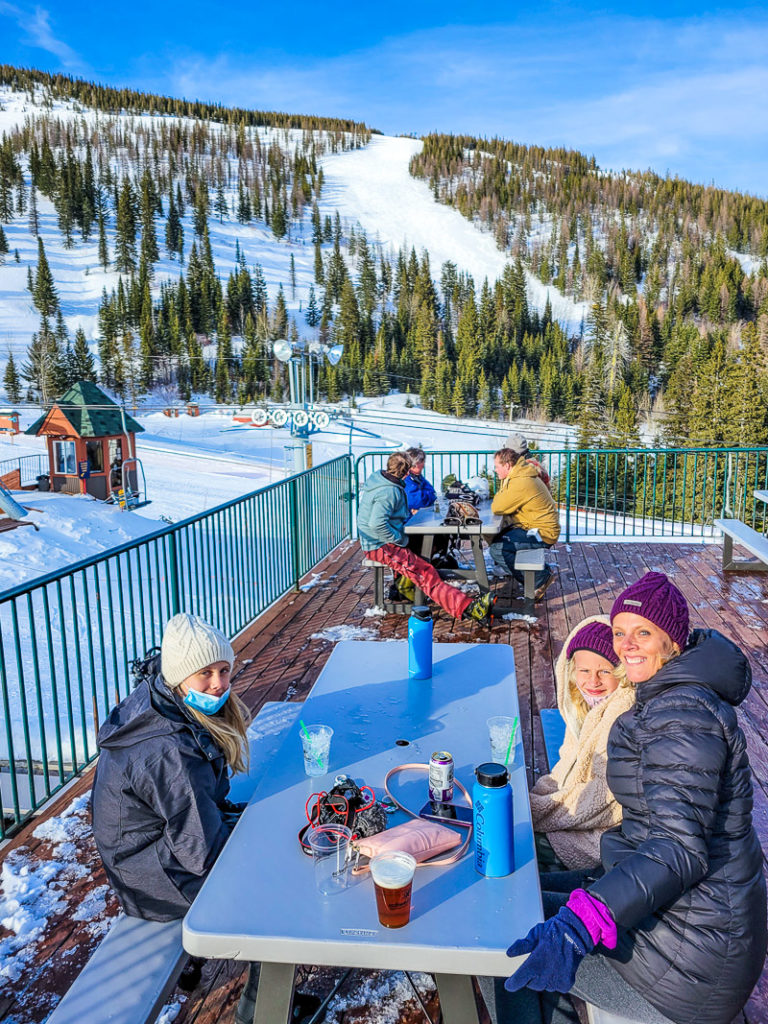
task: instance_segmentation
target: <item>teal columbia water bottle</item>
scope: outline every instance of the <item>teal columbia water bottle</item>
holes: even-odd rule
[[[475,850],[475,867],[478,872],[489,877],[501,877],[514,872],[514,832],[513,799],[507,768],[500,764],[488,762],[480,765],[475,769],[476,780],[472,791]]]
[[[426,606],[413,606],[409,617],[408,626],[409,677],[413,679],[427,679],[432,677],[432,651],[433,623],[430,609]]]

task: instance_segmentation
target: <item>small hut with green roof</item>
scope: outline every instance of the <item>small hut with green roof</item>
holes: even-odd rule
[[[92,382],[80,381],[71,386],[51,408],[26,430],[26,434],[46,437],[49,457],[51,490],[75,494],[89,494],[104,501],[125,484],[134,493],[137,488],[137,470],[134,435],[145,429]]]

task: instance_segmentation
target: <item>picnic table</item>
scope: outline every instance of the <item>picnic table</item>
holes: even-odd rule
[[[328,775],[313,780],[304,776],[299,723],[288,733],[183,923],[183,946],[194,956],[263,962],[254,1024],[281,1024],[288,1019],[295,964],[305,964],[434,972],[446,1024],[469,1024],[478,1021],[470,975],[508,976],[522,960],[508,960],[504,949],[542,919],[541,897],[519,729],[511,775],[515,812],[515,871],[507,877],[488,879],[476,872],[471,851],[453,866],[416,869],[410,924],[390,932],[378,923],[372,880],[364,875],[339,894],[323,898],[316,892],[312,863],[300,850],[296,835],[303,822],[305,802],[312,793],[331,788],[335,776],[341,772],[373,787],[379,796],[388,769],[406,762],[427,762],[435,749],[451,751],[457,778],[471,791],[474,767],[490,758],[486,719],[493,714],[519,714],[513,651],[508,645],[435,644],[432,680],[408,680],[406,642],[346,641],[337,645],[303,706],[301,718],[308,724],[325,723],[334,727]],[[426,772],[398,775],[392,789],[405,805],[417,812],[427,800]],[[406,820],[400,811],[389,823]]]
[[[437,512],[431,507],[419,509],[405,525],[405,535],[424,536],[421,558],[430,561],[436,536],[447,536],[470,540],[475,568],[451,569],[452,575],[477,582],[482,593],[487,592],[490,588],[483,548],[483,538],[489,543],[501,528],[502,517],[493,513],[489,502],[482,502],[478,509],[478,517],[481,521],[480,525],[445,525],[443,521],[445,513],[441,510]],[[413,602],[417,604],[424,603],[424,594],[418,589]]]

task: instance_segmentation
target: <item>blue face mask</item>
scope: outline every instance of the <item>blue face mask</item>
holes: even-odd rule
[[[209,694],[192,689],[190,689],[183,699],[184,704],[206,715],[213,715],[221,709],[229,698],[231,690],[227,689],[220,697],[215,697]]]

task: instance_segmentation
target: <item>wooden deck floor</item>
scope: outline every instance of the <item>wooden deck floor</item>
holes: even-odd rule
[[[510,643],[515,653],[524,740],[532,775],[546,769],[538,710],[555,705],[553,662],[568,631],[585,615],[609,611],[616,592],[651,568],[670,575],[688,598],[692,612],[692,625],[717,627],[742,646],[753,664],[754,686],[739,715],[746,735],[755,779],[755,821],[764,850],[768,852],[768,575],[722,574],[720,548],[711,545],[637,544],[576,544],[558,549],[559,580],[549,588],[536,625],[516,620],[502,622],[489,630],[453,621],[442,612],[435,620],[435,638],[440,641]],[[269,700],[304,700],[332,649],[332,643],[316,635],[332,626],[366,626],[383,638],[406,636],[406,618],[399,616],[365,617],[372,603],[372,573],[362,569],[359,547],[351,541],[342,545],[317,568],[316,584],[282,599],[235,641],[237,660],[234,686],[254,712]],[[73,919],[73,908],[105,881],[91,839],[79,845],[78,859],[87,870],[70,888],[49,923],[40,947],[4,998],[0,994],[0,1021],[14,1020],[15,1024],[41,1024],[92,952],[100,937],[98,930]],[[198,989],[185,1001],[176,1019],[177,1024],[210,1024],[231,1019],[242,980],[242,965],[229,962],[210,962]],[[39,818],[0,852],[0,860],[22,848],[41,860],[50,854],[50,844],[31,836]],[[768,1024],[768,976],[766,972],[746,1009],[747,1024]],[[52,817],[90,787],[87,775],[45,812]],[[365,996],[361,983],[361,1008],[347,1010],[339,1019],[341,1024],[366,1024]],[[398,1024],[414,1024],[425,1019],[414,1002],[400,1014]],[[311,977],[306,989],[327,990],[333,971]],[[106,914],[116,912],[115,900],[106,892]],[[435,997],[427,1006],[435,1018]],[[0,940],[8,934],[0,926]]]

